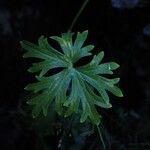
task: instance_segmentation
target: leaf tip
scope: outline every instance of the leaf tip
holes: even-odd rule
[[[116,63],[116,67],[119,68],[120,66],[120,65]]]
[[[65,113],[64,117],[67,118],[67,115]]]
[[[43,114],[45,118],[47,115],[47,110],[43,110]]]
[[[120,65],[114,62],[115,66],[115,70],[116,69],[120,67]]]
[[[28,86],[27,86],[23,88],[25,89],[23,90],[28,90]]]
[[[103,57],[104,55],[104,51],[102,51],[100,52]]]
[[[23,41],[20,41],[20,45],[24,44],[23,43]]]
[[[96,47],[94,45],[90,45],[92,50],[93,49]]]
[[[37,117],[33,114],[32,113],[32,118],[35,119]]]
[[[122,94],[122,90],[120,93],[120,97],[124,97],[123,92]]]
[[[32,69],[30,68],[29,68],[26,70],[30,73],[32,73]]]
[[[88,33],[88,30],[86,30],[82,32],[87,33]]]
[[[81,119],[80,118],[80,123],[83,123],[85,121]]]
[[[26,104],[31,105],[31,101],[29,99],[26,103]]]

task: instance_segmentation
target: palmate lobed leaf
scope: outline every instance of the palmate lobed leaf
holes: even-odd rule
[[[116,63],[112,62],[105,63],[101,63],[104,56],[104,52],[100,52],[99,54],[94,56],[92,60],[86,65],[75,68],[73,67],[74,63],[83,57],[91,55],[90,51],[95,47],[93,45],[83,46],[84,43],[88,35],[88,31],[81,32],[83,33],[78,32],[77,36],[74,42],[72,39],[74,33],[65,33],[60,37],[56,36],[52,36],[51,39],[57,41],[61,48],[63,52],[62,53],[50,46],[47,40],[44,36],[41,36],[38,41],[38,45],[36,45],[26,41],[21,41],[21,46],[27,51],[24,55],[25,58],[32,57],[38,58],[42,61],[32,64],[28,71],[33,73],[36,72],[39,74],[36,76],[37,82],[27,85],[25,89],[33,92],[38,94],[29,100],[27,104],[33,105],[32,116],[37,117],[42,111],[45,116],[49,110],[49,106],[54,100],[55,104],[55,109],[59,115],[64,115],[66,118],[74,113],[80,114],[80,122],[84,122],[89,119],[93,124],[97,125],[101,122],[101,117],[96,109],[96,105],[104,108],[108,108],[112,107],[109,98],[108,91],[117,96],[122,97],[123,95],[120,89],[115,85],[119,82],[119,78],[112,79],[108,79],[102,76],[108,74],[113,74],[113,70],[117,69],[120,66]],[[65,68],[60,72],[51,76],[44,76],[50,69],[62,67]]]

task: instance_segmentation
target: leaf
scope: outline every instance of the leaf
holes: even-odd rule
[[[38,46],[27,41],[21,41],[21,45],[27,52],[22,56],[25,58],[33,57],[43,59],[41,60],[45,60],[44,61],[37,63],[33,63],[31,67],[28,70],[28,71],[33,73],[34,72],[39,72],[40,70],[40,76],[42,76],[44,75],[51,69],[59,67],[66,67],[67,65],[67,63],[65,59],[63,58],[64,56],[63,54],[57,51],[48,44],[47,39],[42,36],[38,39],[39,44]]]
[[[42,111],[44,115],[46,115],[52,102],[54,102],[55,111],[60,115],[67,117],[72,115],[75,113],[80,116],[80,122],[90,121],[93,125],[99,125],[101,121],[101,116],[97,110],[96,105],[103,108],[109,108],[113,106],[110,103],[109,95],[108,91],[117,96],[122,97],[123,95],[120,89],[115,85],[119,82],[120,78],[109,79],[103,76],[106,74],[113,74],[113,71],[120,66],[115,62],[101,63],[104,56],[104,52],[100,52],[99,54],[94,56],[92,60],[87,64],[83,66],[78,67],[74,68],[74,63],[83,57],[91,55],[90,51],[95,47],[91,45],[84,46],[84,43],[88,35],[88,31],[81,32],[83,33],[78,32],[77,36],[73,42],[73,33],[62,33],[61,37],[57,36],[52,36],[51,39],[57,41],[61,48],[63,53],[60,52],[52,47],[44,36],[41,36],[38,40],[38,45],[31,43],[27,41],[22,41],[21,46],[27,51],[24,55],[24,58],[34,57],[39,59],[39,62],[33,63],[31,67],[27,70],[32,73],[37,73],[36,78],[37,82],[29,84],[24,88],[27,90],[36,93],[36,96],[28,100],[28,104],[33,106],[33,110],[32,113],[33,117],[37,117]],[[60,67],[63,67],[62,71],[51,76],[45,76],[46,73],[51,69],[55,68],[56,69]]]
[[[143,28],[143,33],[148,36],[150,36],[150,23]]]
[[[129,9],[141,6],[141,0],[111,0],[112,2],[112,6],[116,8],[122,9],[127,8]]]
[[[87,30],[83,32],[82,33],[78,32],[77,37],[74,43],[74,47],[77,49],[80,49],[83,45],[85,41],[86,40],[88,35],[88,31]]]

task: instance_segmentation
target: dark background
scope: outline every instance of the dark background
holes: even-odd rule
[[[113,107],[111,110],[105,110],[102,112],[104,129],[103,133],[106,146],[109,142],[109,149],[120,150],[150,150],[150,62],[150,15],[149,0],[132,0],[132,4],[120,0],[90,0],[87,6],[74,27],[73,32],[89,30],[89,35],[88,42],[93,44],[96,46],[93,53],[97,54],[98,52],[103,50],[105,53],[105,57],[104,61],[114,61],[120,64],[120,67],[115,74],[121,78],[120,85],[125,97],[121,99],[111,96]],[[33,81],[33,75],[31,75],[26,71],[30,64],[30,62],[22,58],[23,51],[18,42],[24,39],[33,42],[37,42],[37,40],[40,35],[44,35],[48,37],[54,35],[59,35],[62,33],[67,31],[76,13],[83,2],[83,0],[13,0],[0,0],[0,70],[1,80],[0,93],[0,149],[2,150],[9,149],[7,150],[30,149],[37,149],[37,134],[31,125],[32,123],[28,119],[27,113],[23,110],[24,104],[23,100],[26,94],[24,91],[24,86]],[[82,143],[83,149],[87,149],[86,146],[96,150],[100,149],[100,141],[96,141],[98,136],[95,134]],[[46,139],[42,139],[47,143],[48,148],[56,149],[59,139],[57,136],[52,136]],[[42,146],[41,150],[45,150]]]

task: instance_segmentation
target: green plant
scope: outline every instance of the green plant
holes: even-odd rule
[[[21,41],[21,46],[27,51],[24,55],[24,58],[35,58],[39,60],[39,61],[32,64],[32,66],[27,70],[32,73],[36,73],[36,79],[37,81],[26,86],[25,89],[32,92],[33,96],[28,99],[27,103],[32,106],[32,115],[34,118],[42,114],[50,116],[51,120],[55,121],[56,111],[60,116],[67,117],[66,119],[63,119],[65,123],[61,120],[62,125],[66,128],[66,124],[69,124],[67,131],[62,128],[62,134],[60,140],[62,142],[67,134],[72,133],[73,135],[78,134],[84,136],[90,135],[94,130],[94,126],[96,126],[104,150],[106,150],[106,148],[99,125],[101,121],[101,116],[97,110],[97,106],[104,108],[108,108],[112,107],[109,98],[108,92],[110,92],[116,96],[122,97],[123,95],[119,87],[116,86],[120,79],[119,78],[109,79],[104,75],[110,75],[114,73],[112,72],[120,66],[114,62],[101,63],[104,56],[104,52],[100,52],[98,55],[94,55],[93,59],[86,64],[78,67],[74,64],[83,58],[92,55],[91,51],[94,49],[94,45],[84,45],[88,35],[88,31],[78,32],[75,38],[72,30],[80,15],[83,11],[89,0],[85,0],[72,22],[69,28],[67,33],[63,33],[60,37],[58,36],[54,36],[50,37],[51,39],[58,43],[58,47],[62,48],[59,50],[55,49],[48,43],[48,39],[42,36],[38,39],[38,44],[34,44],[27,41]],[[39,127],[42,123],[47,126],[50,123],[46,123],[49,117],[39,123]],[[49,74],[51,71],[53,75]],[[57,70],[57,73],[53,70]],[[61,147],[64,149],[64,146]],[[59,119],[62,117],[58,117]],[[84,122],[84,124],[80,124]],[[52,128],[49,130],[53,130]],[[40,136],[41,138],[41,131]]]
[[[119,78],[109,79],[102,75],[109,74],[113,74],[113,70],[117,69],[119,66],[116,62],[101,63],[104,56],[104,52],[100,52],[99,54],[94,56],[92,60],[88,64],[78,67],[74,67],[74,64],[80,59],[87,56],[91,55],[90,51],[95,47],[93,45],[83,46],[84,43],[88,35],[88,30],[81,33],[79,31],[74,42],[72,39],[73,33],[70,32],[62,34],[61,37],[55,36],[49,37],[58,42],[62,50],[62,52],[55,49],[50,45],[45,37],[41,36],[38,41],[38,45],[33,44],[27,41],[22,41],[21,46],[28,51],[24,54],[24,58],[34,57],[42,60],[32,64],[28,71],[32,73],[39,72],[36,76],[37,82],[28,85],[25,89],[33,92],[37,94],[37,95],[29,100],[27,104],[33,105],[33,109],[32,113],[33,117],[37,117],[41,112],[46,116],[50,104],[54,101],[55,103],[55,109],[58,114],[67,117],[75,113],[81,116],[80,118],[80,122],[84,122],[88,119],[92,124],[99,125],[101,120],[101,117],[97,111],[95,105],[105,108],[110,108],[111,106],[109,98],[107,91],[108,91],[121,98],[123,95],[120,89],[115,85],[119,82]],[[50,69],[62,67],[62,71],[51,76],[47,76],[45,75]]]

